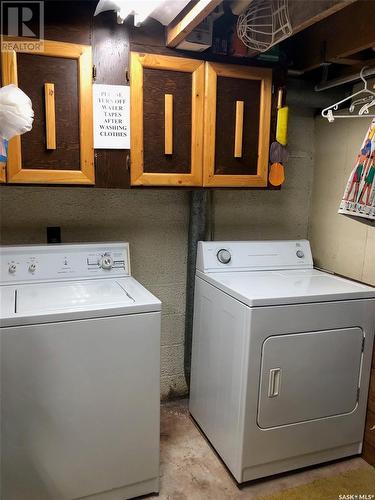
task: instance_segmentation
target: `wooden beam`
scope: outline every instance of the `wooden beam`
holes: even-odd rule
[[[361,84],[358,76],[364,66],[371,68],[375,66],[375,58],[362,61],[358,64],[350,66],[349,65],[345,66],[334,65],[329,67],[328,72],[328,79],[319,83],[318,86],[322,86],[329,85],[333,82],[339,82],[342,80],[347,80],[353,77],[352,82],[352,86],[357,81]],[[340,86],[346,83],[339,83]],[[368,78],[372,77],[365,77]]]
[[[243,12],[249,8],[253,0],[232,0],[230,7],[231,10],[234,15],[239,15]]]
[[[300,32],[321,21],[346,7],[357,0],[312,0],[314,1],[289,0],[288,6],[290,19],[293,32],[293,36]],[[255,51],[250,51],[248,55],[253,56],[258,53]]]
[[[335,59],[331,61],[328,61],[337,64],[348,66],[352,66],[362,64],[362,66],[367,64],[366,60],[356,55],[352,55],[354,56],[346,57],[340,57]]]
[[[289,0],[288,7],[291,20],[292,20],[293,32],[295,34],[333,14],[356,0],[322,0],[304,1],[302,4],[301,0]],[[238,15],[250,7],[253,0],[232,0],[231,9],[234,14]]]
[[[304,71],[308,71],[317,68],[324,62],[330,61],[339,63],[341,58],[346,58],[351,55],[371,47],[375,46],[375,32],[373,28],[373,24],[371,20],[375,19],[375,2],[371,1],[361,0],[350,5],[328,18],[318,23],[299,34],[290,41],[291,53],[290,55],[293,61],[293,69]]]
[[[293,29],[293,34],[296,34],[321,21],[346,7],[350,4],[355,2],[357,0],[317,0],[300,2],[302,0],[291,0],[289,3],[289,13]]]
[[[355,65],[349,66],[333,67],[328,70],[330,80],[333,79],[348,77],[352,75],[358,74],[364,66],[373,67],[375,66],[375,57],[370,59],[359,62]]]
[[[181,43],[186,37],[190,33],[223,1],[221,0],[199,0],[184,16],[182,19],[177,19],[170,24],[167,28],[167,47],[175,47]]]

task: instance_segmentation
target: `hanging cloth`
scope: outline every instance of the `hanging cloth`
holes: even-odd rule
[[[23,134],[31,130],[33,122],[34,114],[32,107],[32,103],[29,97],[20,89],[14,83],[0,88],[0,169],[2,170],[6,167],[7,157],[8,141],[15,136]]]
[[[375,221],[375,120],[374,118],[365,137],[360,151],[357,157],[355,165],[350,175],[338,213],[371,219]]]
[[[15,84],[11,84],[0,88],[0,137],[9,141],[14,136],[23,134],[31,130],[32,128],[34,114],[30,98],[20,89]]]

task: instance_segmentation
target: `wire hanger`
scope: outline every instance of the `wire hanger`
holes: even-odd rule
[[[374,99],[375,98],[371,95],[368,95],[368,96],[361,98],[359,98],[353,101],[352,102],[349,108],[349,112],[352,113],[353,113],[356,107],[362,104],[363,105],[364,104],[371,103]],[[361,113],[360,113],[358,114],[363,114]]]
[[[374,98],[368,103],[367,103],[363,105],[359,112],[360,115],[365,115],[369,116],[368,113],[370,112],[367,110],[373,106],[375,106],[375,100]]]
[[[374,105],[375,105],[375,93],[368,88],[368,84],[366,80],[363,75],[367,68],[366,66],[362,68],[360,73],[360,77],[364,84],[364,88],[336,103],[322,110],[321,115],[325,118],[327,118],[329,122],[333,122],[337,118],[375,118],[375,115],[369,115],[368,109]],[[339,106],[348,101],[352,102],[348,112],[352,114],[334,114],[334,111],[338,111]],[[364,104],[360,109],[358,114],[353,114],[355,106],[360,104]],[[363,97],[358,98],[361,94]],[[353,101],[352,100],[355,98],[357,98]],[[363,96],[362,94],[367,94]]]

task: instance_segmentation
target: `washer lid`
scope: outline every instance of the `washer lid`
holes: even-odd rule
[[[314,269],[303,269],[299,270],[273,271],[260,271],[216,273],[203,273],[197,270],[197,275],[232,296],[251,307],[258,306],[281,305],[292,304],[370,298],[375,298],[375,288],[358,283],[333,275]]]
[[[116,280],[101,280],[64,282],[56,283],[49,283],[19,286],[16,288],[15,301],[15,312],[22,315],[29,314],[35,314],[38,310],[44,313],[81,309],[105,308],[117,305],[122,306],[136,302],[120,285]]]
[[[1,326],[9,326],[44,323],[123,315],[138,313],[160,311],[161,307],[161,302],[132,277],[115,279],[105,279],[68,281],[51,283],[36,283],[2,286],[0,288],[0,314]]]

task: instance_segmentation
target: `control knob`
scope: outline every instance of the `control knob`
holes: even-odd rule
[[[10,274],[14,274],[15,273],[17,268],[16,264],[10,264],[8,270]]]
[[[102,258],[101,258],[99,262],[99,266],[104,270],[111,270],[113,266],[113,260],[111,256],[107,254],[104,254]]]
[[[304,256],[304,252],[301,250],[297,250],[296,255],[298,258],[303,258]]]
[[[220,249],[217,253],[217,258],[220,263],[224,264],[228,264],[231,260],[231,256],[230,252],[226,249]]]
[[[30,273],[34,273],[36,270],[36,264],[34,263],[32,263],[30,264],[28,269]]]

